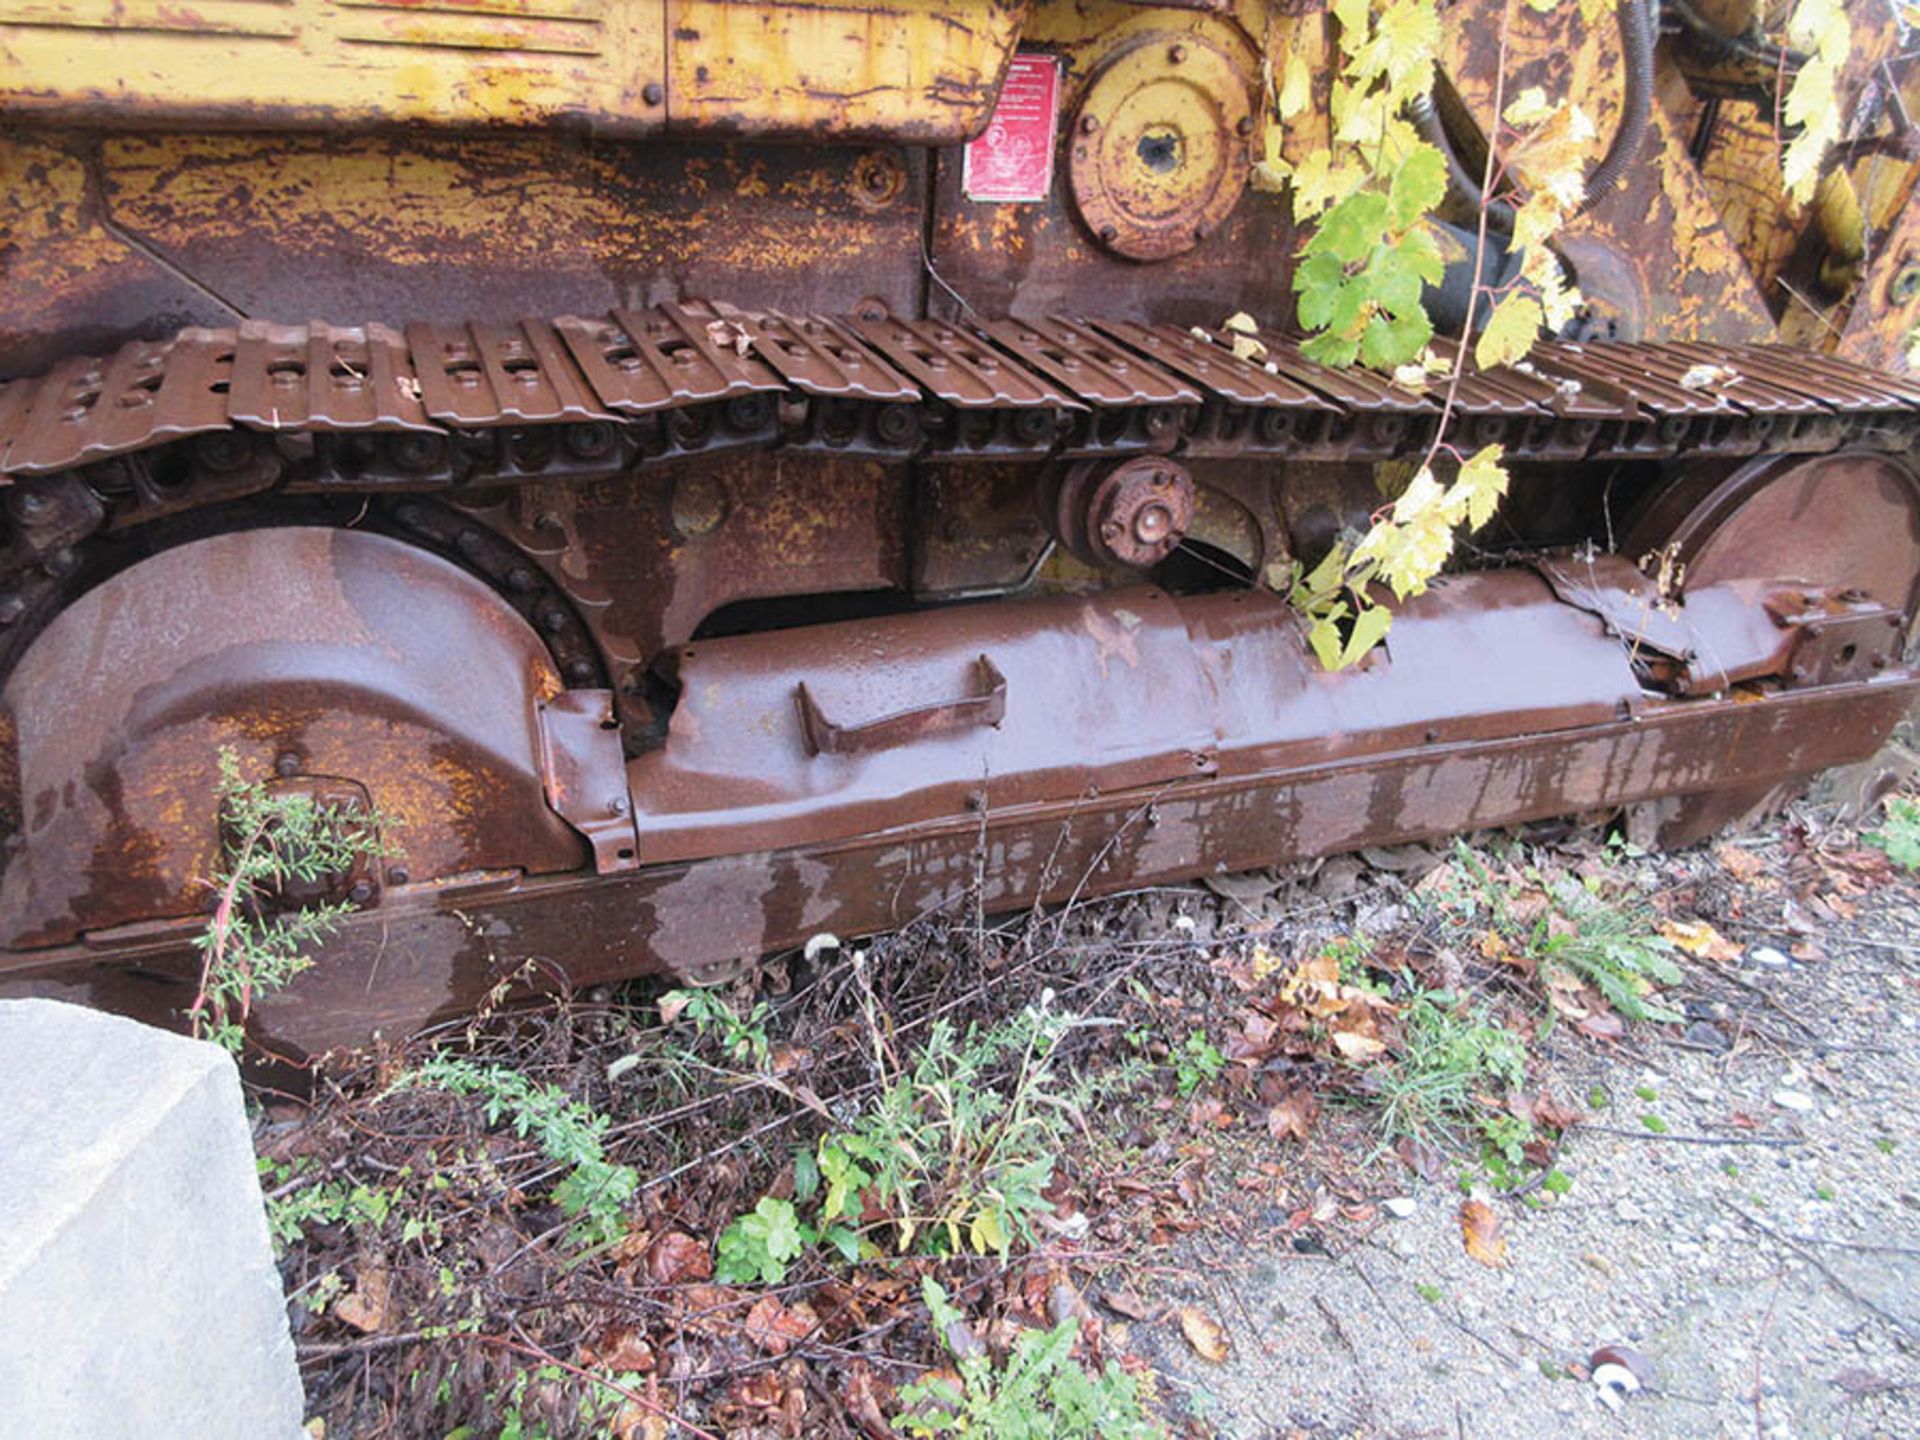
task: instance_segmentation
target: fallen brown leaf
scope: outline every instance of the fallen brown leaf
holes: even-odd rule
[[[713,1271],[712,1257],[706,1247],[685,1233],[674,1231],[662,1235],[649,1250],[647,1260],[648,1273],[654,1284],[665,1285],[704,1281],[712,1277]]]
[[[1224,1326],[1196,1307],[1184,1306],[1177,1313],[1183,1333],[1191,1347],[1203,1358],[1213,1363],[1222,1363],[1228,1358],[1229,1346]]]
[[[1137,1321],[1147,1321],[1154,1312],[1154,1308],[1132,1290],[1110,1289],[1102,1292],[1101,1301],[1108,1308],[1123,1317]]]
[[[1576,1022],[1576,1028],[1593,1039],[1614,1040],[1621,1039],[1626,1031],[1621,1017],[1610,1011],[1588,1014]]]
[[[1765,861],[1753,851],[1731,845],[1723,845],[1714,850],[1715,857],[1723,870],[1732,878],[1742,884],[1750,883],[1766,869]]]
[[[1267,1110],[1266,1123],[1270,1136],[1277,1140],[1290,1136],[1301,1142],[1307,1141],[1313,1123],[1319,1112],[1319,1103],[1311,1090],[1303,1085],[1295,1088]]]
[[[389,1315],[390,1273],[382,1268],[369,1268],[359,1275],[354,1289],[335,1303],[334,1314],[343,1322],[364,1333],[377,1333],[386,1327]]]
[[[753,1305],[745,1321],[747,1337],[765,1353],[777,1357],[785,1354],[792,1345],[806,1338],[817,1328],[818,1318],[804,1302],[792,1307],[785,1306],[776,1296],[766,1295]]]
[[[1717,963],[1733,963],[1738,961],[1742,952],[1740,947],[1727,940],[1708,922],[1697,920],[1668,920],[1661,925],[1660,935],[1686,953]]]
[[[1461,1204],[1458,1214],[1466,1250],[1471,1258],[1484,1265],[1497,1268],[1505,1264],[1507,1241],[1501,1233],[1498,1215],[1484,1201],[1469,1199]]]

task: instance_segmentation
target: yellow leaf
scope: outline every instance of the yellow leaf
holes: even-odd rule
[[[1524,358],[1531,349],[1544,318],[1539,302],[1533,296],[1519,292],[1511,292],[1501,299],[1475,345],[1475,363],[1483,370],[1509,364]]]
[[[1178,1316],[1183,1333],[1191,1347],[1203,1358],[1215,1364],[1223,1363],[1228,1357],[1229,1347],[1226,1331],[1221,1324],[1193,1305],[1179,1308]]]
[[[1304,57],[1297,52],[1290,52],[1285,62],[1276,100],[1277,113],[1282,120],[1288,120],[1305,111],[1310,103],[1312,72]]]
[[[1559,333],[1575,317],[1583,298],[1578,289],[1565,283],[1565,273],[1557,256],[1543,245],[1533,247],[1523,254],[1522,275],[1536,286],[1545,324],[1550,333]]]
[[[1506,123],[1518,129],[1525,128],[1543,121],[1555,112],[1556,106],[1541,86],[1531,86],[1522,90],[1507,107],[1502,116]]]
[[[1366,181],[1367,173],[1364,168],[1350,161],[1336,161],[1328,149],[1316,149],[1303,158],[1291,173],[1295,222],[1303,222],[1316,216]]]
[[[1339,656],[1338,668],[1347,668],[1357,663],[1385,638],[1391,626],[1392,614],[1384,605],[1367,605],[1358,612],[1345,646]]]
[[[1349,55],[1356,53],[1365,43],[1369,29],[1368,18],[1370,0],[1334,0],[1330,7],[1334,16],[1340,25],[1340,46]]]
[[[1315,620],[1308,630],[1308,640],[1324,669],[1333,670],[1340,668],[1343,643],[1337,623],[1331,616],[1324,616]]]
[[[1005,1254],[1010,1247],[1010,1241],[1001,1224],[998,1214],[991,1210],[983,1210],[973,1218],[970,1228],[970,1239],[977,1254]]]
[[[1387,1048],[1384,1042],[1370,1036],[1344,1030],[1335,1032],[1332,1036],[1332,1042],[1343,1058],[1354,1063],[1360,1063],[1377,1058],[1385,1053]]]
[[[1491,519],[1501,498],[1507,493],[1509,477],[1502,463],[1504,450],[1500,443],[1487,445],[1470,457],[1462,466],[1449,493],[1460,497],[1466,521],[1471,529],[1478,530]]]
[[[1246,360],[1260,360],[1265,358],[1268,352],[1267,347],[1260,341],[1246,334],[1237,334],[1232,337],[1230,348],[1235,358]]]
[[[1222,322],[1222,329],[1244,335],[1257,335],[1259,328],[1257,323],[1247,312],[1236,312]]]
[[[1564,221],[1565,211],[1553,194],[1546,191],[1535,191],[1515,209],[1513,237],[1513,248],[1524,250],[1538,249],[1559,230]]]
[[[1458,1215],[1466,1251],[1471,1258],[1486,1266],[1498,1268],[1506,1262],[1507,1243],[1501,1232],[1498,1216],[1486,1202],[1469,1198],[1460,1205]]]
[[[1580,0],[1580,13],[1585,24],[1590,29],[1599,21],[1613,14],[1617,7],[1618,0]]]
[[[1660,927],[1661,936],[1682,950],[1697,957],[1719,963],[1732,963],[1738,961],[1742,953],[1741,947],[1725,939],[1715,928],[1705,921],[1669,920]]]

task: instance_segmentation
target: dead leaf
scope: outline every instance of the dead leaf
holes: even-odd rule
[[[1332,1037],[1335,1047],[1346,1060],[1359,1063],[1378,1058],[1386,1053],[1387,1046],[1379,1039],[1350,1030],[1335,1031]]]
[[[1101,1301],[1106,1307],[1123,1317],[1137,1321],[1147,1321],[1155,1310],[1136,1293],[1130,1290],[1110,1289],[1102,1292]]]
[[[745,1321],[747,1337],[764,1352],[777,1357],[785,1354],[792,1345],[807,1338],[818,1327],[818,1318],[804,1302],[791,1307],[784,1305],[776,1296],[766,1295],[753,1305]]]
[[[1732,845],[1724,845],[1717,848],[1713,854],[1727,876],[1742,884],[1750,883],[1765,871],[1766,865],[1762,857],[1750,850]]]
[[[1686,953],[1717,963],[1729,964],[1737,962],[1742,952],[1740,947],[1727,940],[1708,922],[1697,920],[1667,920],[1660,928],[1660,935]]]
[[[1309,1088],[1302,1086],[1295,1088],[1267,1110],[1266,1123],[1270,1136],[1276,1140],[1291,1137],[1302,1142],[1306,1141],[1319,1109],[1318,1101]]]
[[[1531,1118],[1538,1125],[1560,1131],[1565,1131],[1584,1119],[1584,1111],[1561,1102],[1549,1092],[1543,1091],[1534,1100],[1531,1107]]]
[[[1591,1038],[1610,1041],[1622,1038],[1626,1030],[1621,1017],[1611,1011],[1587,1014],[1576,1022],[1576,1028]]]
[[[1183,1333],[1191,1347],[1203,1358],[1213,1363],[1224,1363],[1228,1356],[1229,1346],[1224,1327],[1195,1306],[1184,1306],[1177,1313]]]
[[[1395,1145],[1395,1153],[1411,1171],[1431,1183],[1436,1183],[1446,1174],[1447,1166],[1445,1156],[1434,1145],[1405,1136]]]
[[[389,1316],[390,1273],[382,1268],[369,1268],[359,1274],[354,1290],[343,1296],[335,1303],[334,1313],[337,1318],[363,1333],[377,1333],[386,1327]]]
[[[602,1368],[615,1372],[650,1373],[655,1366],[656,1358],[653,1348],[642,1332],[632,1325],[617,1325],[609,1327],[592,1345],[583,1347],[579,1359],[581,1365],[588,1368]]]
[[[706,1247],[688,1235],[678,1231],[665,1234],[656,1241],[648,1253],[647,1266],[649,1276],[655,1284],[666,1285],[705,1281],[713,1275],[713,1260]]]
[[[1505,1264],[1507,1242],[1501,1231],[1498,1216],[1488,1204],[1479,1200],[1469,1199],[1461,1204],[1458,1214],[1466,1250],[1469,1257],[1486,1266],[1497,1268]]]

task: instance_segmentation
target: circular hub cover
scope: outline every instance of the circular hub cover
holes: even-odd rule
[[[1069,185],[1082,219],[1106,250],[1139,261],[1161,260],[1189,251],[1224,221],[1247,186],[1249,171],[1245,134],[1251,127],[1247,82],[1225,52],[1197,36],[1148,38],[1108,60],[1094,75],[1081,102],[1069,158]]]

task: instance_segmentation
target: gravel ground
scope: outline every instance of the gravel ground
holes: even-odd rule
[[[1477,1264],[1462,1247],[1459,1188],[1405,1178],[1398,1218],[1384,1205],[1335,1256],[1296,1253],[1272,1215],[1249,1229],[1236,1261],[1223,1266],[1215,1249],[1193,1254],[1187,1280],[1163,1298],[1200,1307],[1229,1328],[1231,1357],[1213,1366],[1188,1349],[1172,1322],[1138,1326],[1136,1347],[1152,1355],[1164,1388],[1223,1436],[1485,1437],[1597,1436],[1920,1437],[1920,949],[1915,912],[1882,906],[1851,928],[1893,943],[1829,942],[1829,959],[1805,963],[1751,949],[1716,978],[1770,1023],[1717,1054],[1646,1039],[1630,1054],[1580,1047],[1565,1092],[1582,1097],[1600,1083],[1613,1102],[1570,1133],[1559,1161],[1572,1189],[1529,1205],[1494,1198],[1509,1248],[1504,1268]],[[1600,1345],[1629,1345],[1654,1368],[1653,1384],[1639,1393],[1604,1396],[1584,1368]]]

